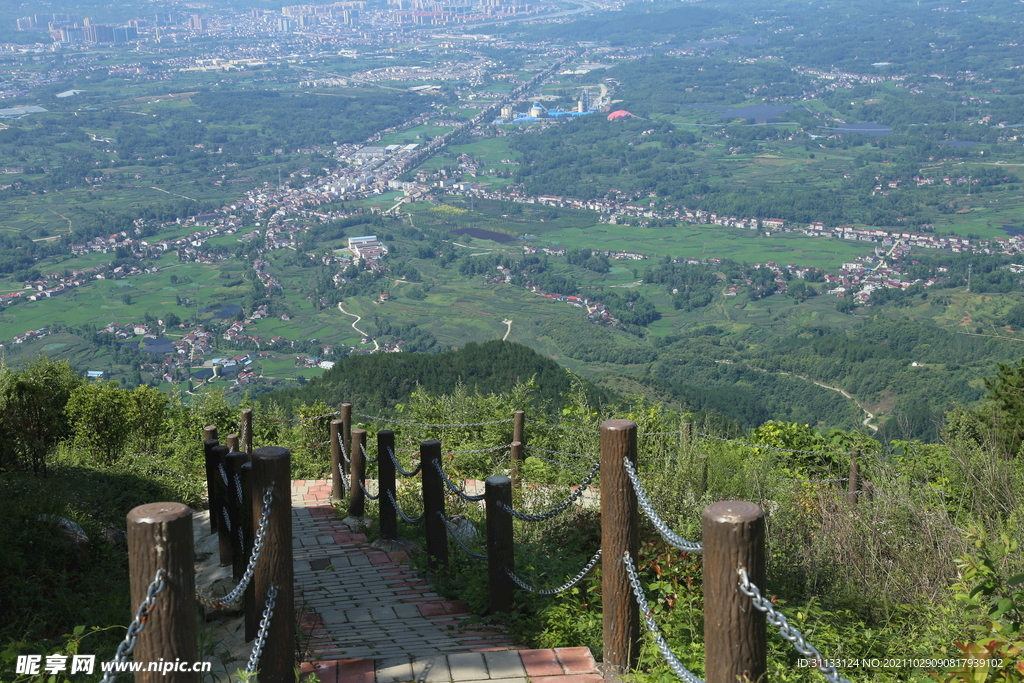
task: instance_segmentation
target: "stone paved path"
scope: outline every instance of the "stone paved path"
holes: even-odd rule
[[[466,604],[440,597],[410,567],[404,552],[386,553],[369,548],[364,534],[354,532],[341,521],[329,501],[330,481],[293,481],[293,537],[297,611],[301,626],[300,638],[306,645],[302,672],[315,675],[321,683],[397,683],[403,681],[430,683],[500,681],[504,683],[595,683],[603,680],[588,648],[516,650],[506,635],[482,625],[469,624]]]

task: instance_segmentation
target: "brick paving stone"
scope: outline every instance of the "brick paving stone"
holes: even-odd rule
[[[553,650],[551,649],[520,650],[521,658],[527,673],[531,678],[539,676],[558,676],[563,674],[563,670]]]
[[[588,674],[597,672],[596,663],[588,647],[568,647],[566,648],[556,648],[555,653],[557,658],[567,674]]]
[[[451,681],[462,681],[483,679],[488,677],[488,671],[482,654],[478,653],[464,653],[448,655],[448,665],[451,675]]]
[[[393,683],[399,681],[409,681],[413,679],[412,669],[409,657],[395,657],[393,658],[386,658],[377,662],[375,671],[376,683]]]
[[[571,674],[573,675],[549,676],[531,677],[531,683],[604,683],[604,677],[600,674]]]

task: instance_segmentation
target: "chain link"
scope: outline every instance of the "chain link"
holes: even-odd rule
[[[623,461],[625,470],[635,491],[639,506],[658,531],[665,541],[677,549],[689,552],[703,552],[702,544],[689,541],[683,538],[671,530],[655,511],[638,477],[633,464],[627,457]]]
[[[408,523],[413,524],[417,524],[424,519],[424,513],[414,518],[410,518],[400,507],[397,502],[392,491],[388,490],[387,492],[390,502],[402,519]]]
[[[119,645],[111,664],[125,662],[128,656],[136,647],[138,636],[145,628],[149,615],[156,603],[156,596],[166,588],[167,571],[161,568],[156,572],[155,577],[147,589],[145,599],[140,603],[135,617],[127,629],[125,638]],[[103,676],[101,683],[111,683],[117,675],[112,666]]]
[[[241,422],[242,430],[241,428],[240,448],[245,449],[246,444],[249,426],[249,421],[242,419]]]
[[[548,423],[526,419],[524,422],[554,429],[569,431],[580,433],[597,435],[600,432],[596,430],[586,430]]]
[[[276,588],[271,584],[267,593],[267,598],[258,633],[254,641],[254,645],[246,669],[246,673],[251,675],[255,673],[264,647],[276,604],[275,599],[277,592]]]
[[[576,453],[547,449],[530,445],[525,445],[523,450],[530,451],[539,451],[550,454],[561,455],[578,458],[588,458],[591,456]]]
[[[347,450],[345,446],[342,430],[338,429],[337,438],[340,448],[342,457],[345,463],[351,463],[350,457],[348,455]]]
[[[600,462],[596,462],[593,466],[590,471],[578,487],[560,504],[548,512],[537,515],[524,514],[515,510],[510,506],[502,501],[497,504],[514,517],[523,521],[532,522],[538,522],[545,521],[556,516],[562,512],[571,504],[582,495],[600,468]]]
[[[378,460],[378,458],[371,458],[367,453],[364,444],[360,443],[360,449],[363,455],[364,461],[368,463],[376,463]]]
[[[221,510],[223,514],[223,518],[226,530],[230,534],[232,530],[232,527],[229,513],[227,507],[222,507]]]
[[[805,641],[800,631],[789,625],[785,616],[774,608],[770,600],[763,597],[757,587],[750,582],[746,569],[741,567],[738,571],[739,579],[739,590],[751,598],[754,607],[765,613],[768,621],[779,630],[780,635],[786,640],[792,643],[797,651],[801,654],[815,662],[821,662],[825,659],[817,649]],[[830,683],[851,683],[848,679],[841,676],[833,665],[816,663],[815,667],[821,672]]]
[[[380,493],[373,495],[369,493],[362,480],[359,481],[359,486],[362,492],[365,497],[371,500],[376,500],[380,498]]]
[[[563,463],[535,454],[531,454],[527,457],[532,457],[547,463],[562,467],[579,472],[588,472],[588,468],[583,468]]]
[[[338,464],[338,470],[340,478],[343,484],[346,491],[351,491],[351,487],[343,465],[340,461]]]
[[[625,564],[629,581],[643,619],[648,630],[654,638],[656,645],[671,669],[679,678],[687,683],[704,683],[704,681],[688,670],[671,651],[658,629],[656,623],[650,613],[649,605],[646,600],[635,568],[627,549],[622,556]]]
[[[397,471],[402,475],[406,477],[411,477],[420,472],[422,465],[422,459],[413,470],[405,470],[399,462],[395,454],[394,450],[389,448],[388,453],[394,464]]]
[[[270,510],[273,499],[273,487],[267,486],[262,501],[260,524],[255,537],[251,556],[242,578],[234,589],[226,595],[217,599],[208,592],[197,588],[196,593],[197,598],[202,605],[210,609],[236,611],[241,607],[241,602],[244,596],[244,592],[252,579],[263,547],[268,526]]]
[[[223,484],[226,488],[229,484],[228,478],[223,463],[218,463],[218,469],[222,479]]]
[[[563,592],[574,586],[586,576],[596,564],[599,560],[603,551],[599,548],[582,570],[574,577],[567,582],[555,588],[549,589],[538,589],[528,584],[518,576],[511,570],[505,570],[508,575],[519,587],[531,592],[541,595],[555,595]]]
[[[453,482],[444,471],[439,460],[432,460],[434,465],[447,487],[461,498],[467,501],[474,502],[485,499],[485,494],[471,495],[466,493]]]
[[[450,522],[447,518],[441,511],[437,511],[437,515],[441,518],[451,538],[472,558],[476,559],[487,560],[487,555],[475,552],[468,547],[459,537],[454,529],[450,526]]]
[[[504,444],[502,445],[481,449],[454,451],[445,451],[445,453],[451,455],[474,454],[484,453],[498,451],[504,449],[508,449],[512,444]]]
[[[515,419],[508,419],[488,422],[457,424],[445,424],[423,423],[405,421],[353,412],[353,415],[384,423],[423,427],[444,428],[456,428],[486,426],[510,423]]]

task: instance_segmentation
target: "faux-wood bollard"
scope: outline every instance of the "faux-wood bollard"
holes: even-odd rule
[[[244,452],[251,457],[253,449],[253,411],[251,408],[241,409],[240,416],[240,431],[242,436],[240,450]]]
[[[601,482],[602,557],[606,558],[602,565],[602,585],[604,661],[612,670],[623,673],[634,669],[639,654],[640,638],[639,609],[635,601],[623,557],[628,552],[635,566],[638,566],[639,529],[637,515],[637,499],[622,461],[627,457],[635,466],[637,459],[637,425],[631,420],[608,420],[601,424]]]
[[[739,681],[762,681],[766,671],[766,635],[764,614],[753,607],[751,599],[739,590],[739,567],[745,568],[751,583],[763,591],[765,583],[765,528],[763,511],[750,502],[727,501],[709,505],[702,513],[705,642],[706,664],[705,678],[707,683],[735,683]]]
[[[348,511],[348,517],[362,518],[365,514],[365,495],[364,491],[366,466],[366,454],[365,449],[367,437],[367,432],[363,429],[354,429],[352,433],[352,448],[350,452],[351,467],[350,474],[350,485]]]
[[[510,445],[510,472],[513,486],[517,488],[521,485],[521,474],[524,448],[522,443],[518,441],[513,441]]]
[[[275,606],[258,669],[261,683],[294,683],[295,650],[294,584],[292,550],[291,484],[290,453],[287,449],[278,447],[264,447],[254,451],[252,460],[253,480],[253,515],[258,525],[265,490],[270,486],[273,495],[263,549],[256,565],[253,579],[258,614],[263,615],[269,590],[272,585],[276,589]]]
[[[245,512],[243,516],[243,533],[245,544],[243,556],[246,568],[250,559],[253,549],[256,526],[259,522],[259,518],[253,518],[254,510],[252,490],[252,461],[243,464],[240,468],[240,472],[243,490],[243,508]],[[260,619],[259,609],[256,603],[255,582],[251,580],[244,592],[244,610],[245,642],[251,642],[256,636]]]
[[[329,424],[330,431],[329,434],[331,453],[331,499],[335,501],[343,500],[344,494],[340,468],[344,467],[344,463],[342,455],[341,443],[343,420],[331,420]]]
[[[206,438],[204,442],[204,454],[209,510],[210,535],[217,533],[218,523],[220,516],[219,490],[216,485],[217,478],[219,474],[217,467],[218,460],[212,449],[220,444],[216,438]],[[216,434],[216,427],[207,427],[203,433],[209,434],[211,429]]]
[[[486,528],[489,596],[490,614],[511,612],[515,585],[508,572],[514,571],[513,517],[502,504],[512,507],[512,479],[506,476],[497,475],[487,478],[485,484]]]
[[[235,581],[241,580],[248,559],[245,550],[245,516],[243,484],[240,471],[243,464],[247,463],[249,458],[244,452],[235,451],[228,453],[225,459],[225,469],[228,481],[226,500],[227,517],[230,521],[231,528],[229,538],[231,546],[232,573]]]
[[[432,569],[438,569],[448,564],[448,547],[447,530],[441,515],[445,514],[444,483],[437,468],[441,463],[441,442],[436,440],[423,441],[420,448],[423,504],[426,540],[425,544],[428,557],[428,566]]]
[[[218,519],[217,533],[218,537],[219,561],[221,566],[232,565],[232,546],[230,537],[233,530],[231,524],[228,508],[229,504],[229,491],[226,479],[226,457],[229,451],[227,445],[218,445],[211,448],[215,461],[214,487],[217,495],[217,508],[211,507],[211,520],[215,511]]]
[[[395,445],[395,438],[393,430],[380,430],[377,435],[377,452],[379,527],[381,539],[394,541],[398,539],[397,513],[391,502],[392,497],[397,501],[396,486],[396,469],[392,456]]]
[[[352,403],[342,403],[339,411],[342,422],[342,441],[344,445],[344,451],[351,459],[352,449]]]
[[[127,528],[132,614],[133,619],[160,569],[166,570],[163,590],[155,596],[155,604],[146,619],[143,631],[139,634],[133,657],[135,662],[165,662],[169,664],[178,661],[191,663],[199,660],[195,598],[194,547],[191,509],[180,503],[159,502],[138,506],[127,514]],[[144,670],[135,673],[135,683],[199,683],[199,672],[185,671],[164,672]]]
[[[854,449],[851,453],[850,457],[849,474],[847,492],[847,504],[852,507],[857,505],[860,492],[860,470],[858,461],[860,454],[858,450]]]

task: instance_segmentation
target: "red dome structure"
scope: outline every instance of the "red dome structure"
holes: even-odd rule
[[[634,115],[629,112],[625,110],[618,110],[611,113],[607,116],[607,120],[613,121],[616,120],[620,120],[634,118]]]

